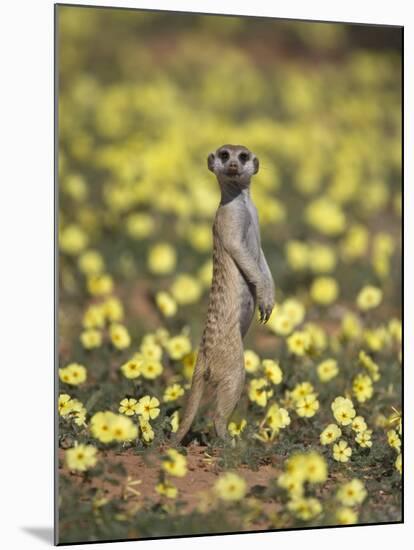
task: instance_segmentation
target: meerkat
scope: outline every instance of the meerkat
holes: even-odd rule
[[[207,316],[200,344],[187,403],[179,428],[172,441],[180,443],[190,428],[199,407],[201,399],[207,389],[214,398],[213,421],[216,434],[221,439],[227,438],[227,423],[242,393],[245,377],[243,339],[252,321],[257,305],[259,310],[259,320],[264,323],[268,321],[274,306],[274,283],[269,267],[262,249],[257,211],[250,196],[251,177],[259,171],[259,160],[249,149],[240,145],[223,145],[207,157],[208,169],[215,174],[221,191],[221,198],[213,224],[213,276],[209,298]]]

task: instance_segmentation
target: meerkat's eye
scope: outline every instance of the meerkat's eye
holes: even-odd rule
[[[245,152],[243,152],[239,154],[239,157],[240,161],[244,163],[248,161],[249,159],[249,154]]]
[[[228,151],[221,151],[218,156],[224,162],[228,160],[229,159],[229,155]]]

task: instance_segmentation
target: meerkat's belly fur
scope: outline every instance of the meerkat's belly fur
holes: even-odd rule
[[[213,226],[213,275],[205,324],[201,340],[186,409],[178,431],[175,437],[176,442],[180,442],[189,429],[199,406],[201,397],[206,390],[214,396],[213,419],[216,432],[221,439],[227,436],[227,422],[237,403],[243,390],[245,377],[243,339],[252,321],[258,301],[265,321],[270,315],[274,300],[273,281],[261,248],[257,213],[248,193],[230,187],[230,197],[224,193],[222,188],[222,195],[225,199],[220,203]]]
[[[221,353],[223,347],[228,349],[229,344],[235,340],[234,335],[245,335],[251,323],[254,314],[256,303],[255,289],[245,278],[231,257],[226,251],[220,241],[219,237],[215,237],[213,257],[213,275],[206,321],[199,350],[203,350],[207,360],[215,353]]]

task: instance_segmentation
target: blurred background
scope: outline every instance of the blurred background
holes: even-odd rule
[[[84,310],[91,303],[111,294],[120,298],[125,310],[125,319],[133,341],[137,344],[144,333],[165,324],[172,332],[188,327],[196,344],[204,321],[211,276],[212,220],[219,201],[218,185],[205,164],[208,153],[224,143],[242,143],[260,158],[260,170],[252,185],[252,195],[259,212],[263,246],[276,282],[278,302],[294,295],[306,306],[308,318],[334,325],[346,309],[353,309],[358,291],[367,283],[380,287],[385,296],[378,320],[401,315],[401,33],[399,28],[281,20],[58,6],[59,149],[60,351],[63,361],[75,357]],[[275,336],[270,325],[267,330],[256,326],[248,334],[248,344],[259,350],[274,349]],[[315,279],[320,281],[319,293],[314,288]]]

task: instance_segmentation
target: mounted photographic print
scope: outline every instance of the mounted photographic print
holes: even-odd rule
[[[129,540],[402,522],[402,31],[401,27],[56,4],[55,23],[57,258],[56,281],[56,544]]]

